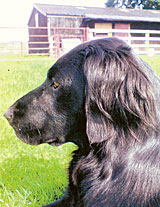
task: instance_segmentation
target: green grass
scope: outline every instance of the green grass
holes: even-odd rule
[[[157,74],[159,77],[160,75],[160,55],[148,56],[143,55],[141,56],[143,60],[147,62],[154,70]]]
[[[41,206],[59,198],[63,193],[67,184],[67,169],[68,163],[71,159],[71,153],[75,147],[73,144],[66,144],[59,147],[53,147],[46,144],[38,146],[31,146],[24,143],[16,137],[13,130],[3,116],[4,111],[16,100],[40,84],[45,80],[48,68],[53,64],[53,60],[32,60],[28,61],[22,61],[0,62],[0,139],[0,149],[1,153],[0,160],[0,206],[18,207],[33,206],[31,207]]]
[[[68,164],[71,159],[71,152],[77,147],[70,143],[57,147],[53,147],[46,144],[38,146],[31,146],[24,143],[17,138],[13,130],[3,116],[4,111],[17,99],[19,98],[42,83],[45,79],[48,68],[52,65],[54,61],[50,59],[46,60],[44,59],[25,61],[25,58],[18,61],[0,62],[0,73],[1,71],[0,80],[0,148],[1,152],[0,161],[0,207],[38,207],[51,202],[62,196],[63,193],[67,184],[67,168]],[[160,74],[160,56],[147,57],[146,55],[141,57],[150,64],[159,76]]]

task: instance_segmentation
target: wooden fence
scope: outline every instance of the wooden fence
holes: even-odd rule
[[[94,39],[99,38],[106,36],[111,37],[117,37],[122,39],[128,43],[138,54],[147,54],[149,55],[160,54],[160,30],[118,30],[116,29],[108,30],[106,34],[106,30],[99,30],[91,29],[89,30],[90,34],[90,39]]]
[[[98,29],[80,28],[51,28],[41,27],[37,28],[33,27],[27,28],[4,28],[0,28],[0,34],[5,34],[6,29],[6,34],[10,33],[10,39],[4,41],[3,37],[0,35],[0,56],[14,55],[27,56],[52,56],[56,58],[60,57],[62,55],[70,50],[70,49],[83,42],[99,38],[110,37],[118,37],[122,39],[132,46],[136,53],[141,54],[147,54],[149,55],[160,54],[160,30],[119,30],[115,29],[109,30]],[[14,32],[18,39],[12,39]]]

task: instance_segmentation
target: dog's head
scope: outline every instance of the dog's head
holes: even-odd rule
[[[47,78],[43,84],[37,88],[27,94],[15,102],[5,113],[5,115],[8,120],[10,124],[14,129],[17,136],[26,143],[35,145],[43,143],[57,144],[61,144],[67,141],[74,141],[71,137],[75,136],[75,140],[78,133],[83,130],[84,132],[84,122],[85,124],[84,114],[85,80],[81,66],[82,62],[81,61],[82,58],[78,53],[76,54],[67,55],[57,61],[48,71]]]
[[[106,38],[85,43],[75,48],[58,60],[51,68],[48,72],[46,81],[39,87],[24,96],[14,103],[4,114],[20,139],[29,144],[39,144],[43,143],[60,144],[70,141],[75,143],[81,146],[82,142],[98,143],[117,136],[121,137],[134,137],[142,140],[151,128],[155,128],[156,116],[153,90],[151,82],[143,69],[146,68],[145,64],[134,56],[130,47],[124,42],[115,38]]]

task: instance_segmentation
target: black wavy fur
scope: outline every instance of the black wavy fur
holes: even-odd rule
[[[11,125],[13,126],[18,137],[29,144],[34,144],[49,143],[53,145],[57,145],[72,141],[80,147],[75,152],[69,168],[69,184],[66,193],[63,198],[58,201],[46,206],[59,207],[160,207],[160,134],[159,129],[160,113],[160,80],[149,66],[137,56],[125,42],[116,38],[106,38],[92,41],[82,44],[72,50],[57,61],[51,68],[48,73],[46,81],[39,87],[23,97],[10,107],[5,114]]]

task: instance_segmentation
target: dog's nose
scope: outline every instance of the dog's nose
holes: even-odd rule
[[[14,109],[10,108],[6,110],[4,114],[4,115],[9,122],[11,122],[13,118],[13,110]]]
[[[16,103],[12,105],[9,109],[5,111],[4,115],[10,123],[11,123],[13,119],[18,118],[22,118],[24,116],[24,112],[26,107],[22,102],[16,102]]]

